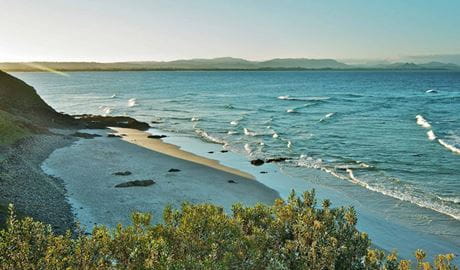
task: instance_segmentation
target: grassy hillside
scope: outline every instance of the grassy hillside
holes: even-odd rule
[[[10,144],[31,134],[31,131],[26,127],[17,118],[10,114],[6,112],[0,110],[0,145]]]
[[[41,98],[37,93],[34,88],[28,85],[24,82],[4,72],[0,71],[0,145],[10,144],[30,134],[46,131],[50,127],[57,127],[63,125],[73,124],[76,120],[67,115],[61,114],[57,112],[47,104]]]

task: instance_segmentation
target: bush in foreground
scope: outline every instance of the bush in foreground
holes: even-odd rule
[[[317,207],[314,191],[305,193],[300,199],[293,193],[287,201],[277,200],[273,206],[257,205],[253,207],[244,207],[238,204],[233,205],[233,215],[227,215],[222,208],[208,204],[198,205],[184,204],[181,210],[165,209],[163,214],[164,224],[150,225],[151,215],[139,213],[132,214],[133,225],[125,227],[120,225],[112,231],[103,226],[95,227],[91,235],[79,234],[75,237],[69,232],[65,235],[55,235],[49,226],[28,218],[20,220],[16,219],[12,210],[5,230],[0,231],[0,269],[389,269],[437,269],[441,270],[458,269],[450,263],[454,257],[450,254],[437,256],[433,264],[424,261],[426,254],[420,250],[415,253],[416,261],[399,260],[395,252],[387,254],[380,250],[370,249],[370,241],[367,235],[356,229],[357,215],[353,208],[331,208],[329,200],[324,201],[321,207]]]

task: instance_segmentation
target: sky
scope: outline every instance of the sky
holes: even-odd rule
[[[157,0],[0,0],[0,61],[97,61],[102,62],[189,59],[194,58],[237,57],[252,60],[261,60],[292,57],[350,59],[396,59],[403,56],[450,54],[460,54],[460,1],[456,0],[330,0],[324,1],[302,0]]]

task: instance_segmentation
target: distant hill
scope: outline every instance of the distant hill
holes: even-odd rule
[[[427,69],[460,70],[460,66],[453,64],[447,64],[439,62],[431,62],[423,64],[407,63],[384,63],[373,65],[349,65],[333,59],[317,59],[295,58],[280,58],[263,61],[251,61],[239,58],[225,57],[220,58],[208,59],[197,59],[166,61],[117,62],[111,63],[85,62],[46,62],[0,63],[0,69],[7,71],[38,71],[42,70],[47,71],[53,70],[62,71],[100,71],[159,70],[290,70],[312,70],[331,69],[336,70],[365,69],[420,70]]]
[[[258,68],[290,68],[313,69],[342,69],[351,68],[351,66],[337,61],[332,59],[310,59],[300,58],[302,59],[294,58],[290,59],[274,59],[257,63]]]

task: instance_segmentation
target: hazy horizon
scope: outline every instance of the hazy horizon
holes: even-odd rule
[[[78,61],[115,62],[138,61],[168,61],[180,59],[231,57],[259,61],[275,58],[299,58],[365,61],[395,61],[420,57],[452,55],[457,59],[460,54],[460,34],[456,28],[460,23],[460,17],[456,15],[460,7],[460,2],[446,1],[398,1],[370,2],[362,0],[317,2],[313,1],[236,1],[228,2],[203,0],[195,1],[137,1],[133,3],[122,1],[67,1],[47,0],[36,2],[21,0],[0,0],[3,7],[0,13],[0,62],[35,61]]]

